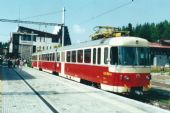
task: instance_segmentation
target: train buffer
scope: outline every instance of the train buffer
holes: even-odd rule
[[[153,106],[120,96],[88,86],[79,83],[57,76],[34,69],[25,67],[21,70],[17,69],[10,69],[6,67],[0,67],[0,93],[1,91],[0,100],[0,113],[170,113],[169,111]]]

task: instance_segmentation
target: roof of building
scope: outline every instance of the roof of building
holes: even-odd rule
[[[46,38],[51,37],[49,38],[54,37],[55,37],[58,35],[50,33],[38,30],[25,27],[21,26],[19,26],[17,32],[24,33],[31,33],[36,34],[41,37],[48,37]]]
[[[38,30],[34,29],[21,26],[19,26],[17,32],[20,33],[28,33],[32,34],[30,33],[37,34],[37,36],[41,37],[52,38],[53,38],[54,43],[55,42],[59,42],[62,43],[62,27],[60,28],[57,34],[54,34]],[[69,33],[68,28],[67,26],[63,26],[65,27],[64,32],[64,45],[71,45],[71,41]]]
[[[161,43],[151,43],[150,41],[149,45],[150,47],[157,48],[170,48],[170,46],[166,45],[162,45]]]

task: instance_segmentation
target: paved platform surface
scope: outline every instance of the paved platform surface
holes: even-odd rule
[[[50,110],[35,94],[21,79],[13,70],[6,67],[0,69],[0,75],[3,76],[1,80],[1,99],[1,111],[0,113],[52,113]]]
[[[33,88],[35,89],[37,93],[51,105],[57,112],[62,113],[170,113],[170,112],[156,107],[133,100],[122,97],[108,92],[104,91],[88,86],[79,83],[60,77],[34,69],[25,67],[23,70],[15,69],[15,72],[13,69],[9,69],[5,67],[1,67],[0,72],[1,77],[1,81],[0,85],[1,85],[0,91],[2,91],[2,96],[1,94],[0,101],[2,106],[0,106],[2,113],[49,113],[53,112],[48,107],[25,83],[17,74],[17,73],[24,78],[27,83]]]

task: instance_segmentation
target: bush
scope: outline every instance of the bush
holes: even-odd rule
[[[31,60],[27,62],[27,66],[30,67],[32,67],[32,63]]]

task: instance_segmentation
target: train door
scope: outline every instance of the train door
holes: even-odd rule
[[[120,82],[120,78],[118,73],[121,73],[119,72],[118,63],[118,47],[111,47],[110,50],[110,54],[109,52],[110,56],[110,60],[109,58],[110,63],[108,64],[110,64],[109,67],[109,72],[115,73],[111,76],[114,76],[112,77],[113,81],[113,87],[114,85],[113,90],[114,92],[118,92],[118,87],[120,83],[118,82]]]
[[[37,53],[37,68],[39,68],[39,55]]]
[[[61,76],[64,76],[65,72],[64,73],[65,67],[65,52],[61,52]]]

